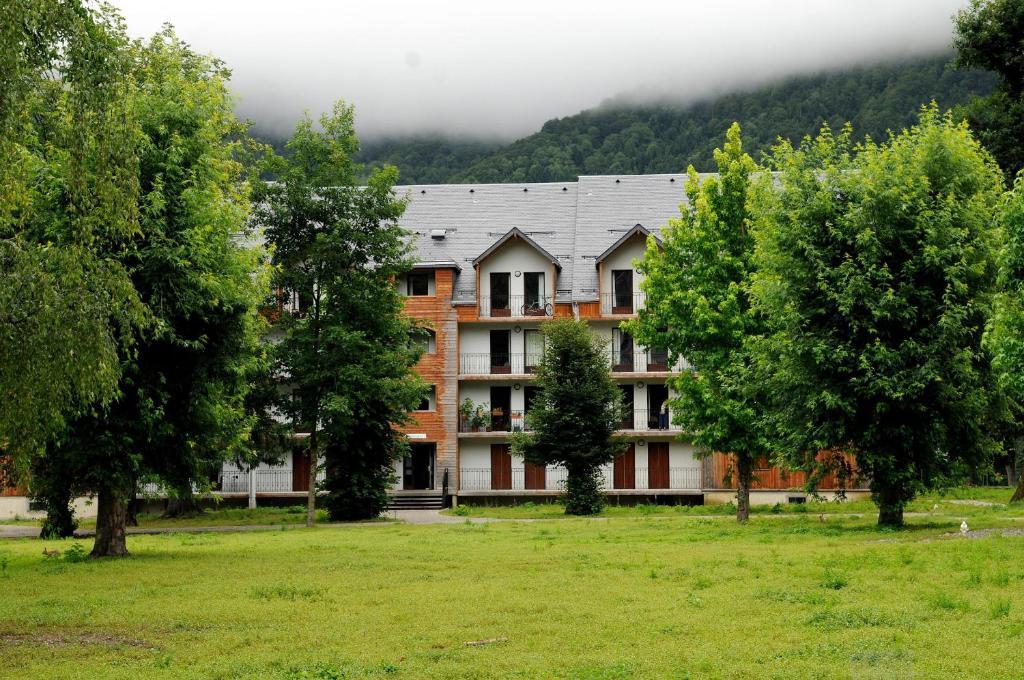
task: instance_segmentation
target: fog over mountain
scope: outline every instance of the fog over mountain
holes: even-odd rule
[[[176,0],[168,4],[146,0],[116,0],[133,36],[148,36],[168,21],[197,49],[218,55],[232,68],[239,114],[252,119],[263,132],[284,136],[304,109],[316,115],[340,97],[356,105],[359,132],[366,137],[432,132],[509,140],[536,130],[546,119],[572,114],[613,97],[625,102],[671,99],[686,103],[788,76],[932,53],[949,48],[952,16],[968,0],[718,0],[601,2],[534,0],[508,2],[391,0],[382,2]]]

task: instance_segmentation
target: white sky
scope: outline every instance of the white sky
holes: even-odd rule
[[[470,136],[516,137],[535,131],[546,119],[573,114],[622,93],[638,98],[669,96],[687,102],[790,74],[815,72],[839,66],[934,52],[949,46],[952,36],[951,17],[968,0],[644,0],[518,0],[513,3],[482,0],[363,0],[359,2],[290,0],[113,0],[125,16],[132,36],[147,36],[169,21],[194,48],[217,55],[231,67],[241,115],[274,132],[287,133],[304,109],[316,115],[340,98],[355,104],[359,131],[366,136],[439,131]]]

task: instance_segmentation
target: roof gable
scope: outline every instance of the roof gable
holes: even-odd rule
[[[542,247],[535,241],[515,226],[473,260],[472,264],[475,268],[485,259],[491,255],[513,239],[520,239],[533,248],[551,262],[557,269],[561,270],[561,265],[557,258]]]
[[[595,266],[597,266],[620,247],[634,237],[640,235],[646,238],[653,234],[641,224],[637,223],[634,227],[631,228],[596,258]],[[656,235],[653,237],[660,243],[661,239]]]

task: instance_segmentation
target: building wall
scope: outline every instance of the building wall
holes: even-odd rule
[[[479,264],[479,295],[484,298],[490,298],[490,273],[510,272],[510,296],[524,296],[524,276],[515,276],[515,272],[545,272],[545,290],[549,301],[554,300],[556,272],[551,262],[533,247],[520,239],[511,239]]]
[[[638,234],[606,257],[599,269],[600,292],[605,296],[613,294],[612,277],[612,271],[633,269],[633,293],[641,293],[640,282],[645,276],[634,267],[635,261],[643,258],[646,248],[646,238]]]

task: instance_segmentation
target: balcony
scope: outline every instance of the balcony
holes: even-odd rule
[[[460,367],[459,374],[464,375],[524,375],[533,373],[541,358],[541,353],[470,353],[460,355]]]
[[[600,313],[604,316],[631,316],[636,315],[639,310],[643,308],[646,298],[645,292],[636,292],[631,294],[604,293],[600,297]]]
[[[491,412],[489,423],[474,422],[472,418],[459,417],[458,433],[478,433],[482,435],[488,434],[527,431],[531,430],[526,423],[524,411],[511,411],[507,414]]]
[[[554,315],[554,299],[544,296],[539,297],[519,295],[512,295],[508,296],[481,296],[479,302],[479,316],[491,318],[517,318],[550,317]]]
[[[494,477],[491,468],[461,468],[459,478],[459,490],[467,492],[522,492],[527,493],[564,492],[567,473],[564,468],[551,466],[546,469],[542,489],[535,476],[531,481],[533,483],[527,488],[527,477],[525,468],[512,468],[510,487],[493,488],[492,481]],[[614,488],[612,470],[610,466],[603,468],[603,490],[615,493],[658,492],[664,491],[696,492],[701,490],[701,470],[700,466],[673,467],[668,469],[667,486],[652,487],[649,483],[650,476],[648,467],[638,467],[634,469],[633,485],[628,488]],[[660,476],[665,477],[663,468]]]
[[[261,468],[254,471],[256,493],[268,493],[297,492],[305,493],[305,490],[296,491],[293,484],[294,474],[291,468],[276,467],[272,468]],[[234,471],[224,470],[222,474],[221,485],[221,493],[249,493],[249,472],[244,470]],[[324,482],[325,474],[324,470],[319,470],[317,476],[317,482]]]
[[[613,373],[660,373],[679,370],[679,368],[669,366],[669,359],[667,351],[655,349],[647,350],[625,350],[613,345],[609,350],[611,369]]]
[[[631,417],[627,416],[620,425],[620,429],[626,431],[651,432],[677,432],[681,430],[680,426],[676,425],[671,422],[671,412],[663,415],[659,412],[651,412],[647,409],[634,409]]]

